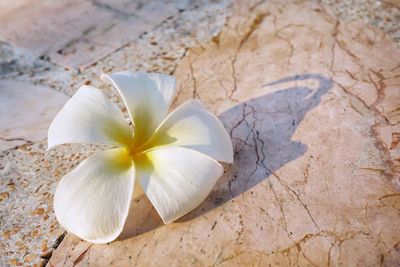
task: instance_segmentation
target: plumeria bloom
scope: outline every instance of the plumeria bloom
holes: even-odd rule
[[[55,215],[62,226],[70,232],[85,240],[95,243],[107,243],[117,238],[123,230],[133,196],[142,190],[147,196],[165,223],[170,223],[196,208],[207,196],[223,172],[223,168],[217,161],[233,163],[233,152],[230,138],[221,122],[197,101],[193,100],[184,103],[167,116],[169,108],[175,93],[175,79],[169,75],[123,72],[101,76],[103,80],[112,84],[120,94],[127,109],[134,127],[133,134],[121,110],[98,89],[88,86],[82,86],[65,105],[55,118],[48,130],[48,148],[67,143],[84,143],[113,145],[111,149],[96,153],[82,162],[73,170],[62,178],[55,192],[54,201]]]

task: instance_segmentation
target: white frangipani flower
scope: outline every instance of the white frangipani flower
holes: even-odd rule
[[[112,144],[115,148],[97,153],[89,157],[73,170],[62,178],[56,190],[54,198],[54,208],[57,219],[64,228],[85,240],[95,243],[107,243],[117,238],[123,229],[134,192],[141,189],[145,192],[165,223],[169,223],[179,218],[198,206],[207,196],[223,172],[223,168],[217,161],[232,163],[233,155],[231,140],[221,122],[197,101],[192,100],[184,103],[167,116],[168,110],[175,93],[175,79],[169,75],[125,72],[120,72],[102,76],[103,80],[112,83],[121,96],[127,108],[134,126],[134,133],[132,133],[120,109],[99,90],[89,86],[82,86],[65,105],[48,128],[48,148],[68,143]]]

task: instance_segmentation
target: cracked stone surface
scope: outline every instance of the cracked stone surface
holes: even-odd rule
[[[212,266],[265,266],[272,265],[295,266],[392,266],[400,264],[399,187],[398,143],[399,119],[399,62],[393,59],[400,58],[400,52],[393,41],[381,31],[363,24],[342,22],[324,6],[310,2],[282,4],[276,3],[247,3],[239,2],[232,7],[233,12],[220,33],[208,42],[189,49],[174,73],[180,82],[175,106],[190,98],[200,99],[209,109],[218,114],[232,136],[235,153],[235,163],[229,166],[206,201],[198,208],[173,224],[162,225],[156,213],[143,197],[136,200],[137,209],[147,210],[145,218],[130,217],[129,225],[119,241],[104,245],[92,245],[68,234],[49,260],[49,266],[65,265]]]
[[[118,241],[105,245],[92,245],[64,232],[55,219],[52,204],[54,190],[59,180],[85,158],[102,147],[66,145],[46,153],[46,140],[0,152],[0,265],[76,266],[188,266],[250,266],[314,266],[395,266],[400,264],[399,192],[399,86],[400,68],[398,44],[400,12],[396,1],[324,0],[320,3],[301,1],[286,4],[261,1],[180,1],[175,7],[175,15],[156,23],[137,38],[113,40],[113,53],[89,53],[77,68],[65,69],[59,66],[80,58],[75,55],[68,57],[48,56],[38,57],[35,43],[23,49],[12,46],[13,39],[0,41],[0,78],[45,86],[71,96],[82,84],[90,84],[101,89],[120,105],[122,101],[113,90],[98,79],[101,73],[128,69],[169,73],[177,76],[179,91],[173,107],[191,98],[198,98],[212,111],[218,114],[232,136],[235,152],[235,164],[225,166],[225,173],[208,198],[201,206],[173,224],[165,226],[145,196],[140,196],[132,202],[128,222]],[[137,7],[123,0],[113,2],[111,11],[106,1],[81,1],[69,2],[101,10],[101,14],[117,22],[116,27],[126,27],[126,18],[135,21]],[[21,0],[8,3],[6,8],[19,10],[31,0]],[[76,42],[76,49],[88,49],[86,42]],[[78,33],[69,32],[70,37],[83,32],[78,26]],[[0,17],[4,16],[2,3],[0,3]],[[99,38],[93,30],[93,39]]]

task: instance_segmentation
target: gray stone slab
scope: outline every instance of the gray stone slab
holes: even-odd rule
[[[54,117],[68,99],[68,97],[63,94],[49,88],[16,81],[0,81],[0,151],[8,149],[23,144],[35,142],[46,138],[48,127]]]

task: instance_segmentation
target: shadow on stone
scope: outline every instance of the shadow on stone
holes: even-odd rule
[[[145,194],[143,194],[132,200],[129,213],[123,231],[118,238],[118,240],[123,240],[131,238],[145,233],[153,230],[163,225],[163,223],[160,217],[155,209]]]
[[[226,171],[218,181],[213,190],[205,201],[197,208],[177,221],[182,222],[189,221],[219,206],[253,187],[270,176],[274,172],[289,162],[298,158],[306,152],[307,148],[305,144],[291,140],[297,128],[306,114],[320,103],[322,96],[329,91],[333,84],[331,80],[318,74],[307,74],[288,77],[262,86],[272,86],[306,80],[318,81],[318,88],[314,89],[309,87],[297,86],[286,88],[239,104],[218,116],[230,133],[234,149],[234,164],[224,166]],[[147,197],[143,194],[132,201],[130,211],[123,231],[118,239],[123,240],[151,231],[164,224]]]
[[[286,164],[302,156],[307,151],[307,145],[302,143],[291,140],[297,128],[306,114],[320,103],[322,97],[334,85],[331,80],[318,74],[305,74],[285,78],[262,86],[272,86],[306,80],[318,81],[318,88],[312,88],[304,86],[295,86],[280,90],[242,103],[222,113],[219,117],[230,133],[234,149],[234,163],[225,167],[225,173],[219,180],[207,199],[197,208],[177,221],[182,222],[189,221],[219,206],[253,187],[270,176],[274,172]]]
[[[129,212],[122,233],[119,235],[118,240],[124,240],[150,231],[159,227],[163,224],[162,220],[146,195],[142,190],[142,188],[146,189],[148,185],[143,183],[141,187],[137,181],[136,187],[135,194],[132,199]],[[135,176],[138,177],[151,174],[154,167],[152,163],[145,155],[140,156],[134,160],[141,161],[141,166],[146,166],[147,170],[145,173],[139,173],[138,169],[135,169]],[[145,181],[149,181],[149,178],[143,180]]]

